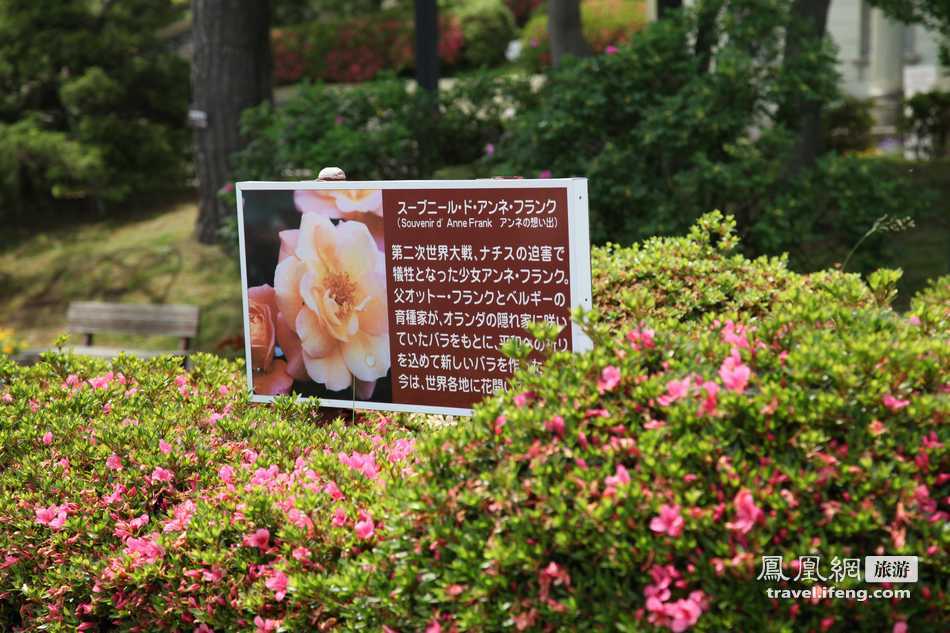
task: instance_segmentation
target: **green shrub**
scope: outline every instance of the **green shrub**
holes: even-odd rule
[[[479,405],[471,422],[420,440],[418,481],[395,492],[389,536],[364,557],[362,568],[342,568],[344,585],[358,587],[347,613],[400,630],[421,630],[438,622],[442,630],[605,630],[798,631],[883,631],[905,621],[911,630],[937,630],[948,606],[944,579],[950,568],[947,530],[947,417],[950,412],[950,331],[918,325],[880,305],[857,276],[831,272],[802,278],[774,261],[749,262],[727,252],[733,237],[720,221],[711,216],[687,239],[656,239],[625,256],[640,270],[629,285],[665,299],[669,307],[647,311],[642,323],[592,319],[587,324],[596,346],[588,355],[555,354],[540,371],[520,371],[507,394]],[[762,556],[782,556],[790,580],[800,556],[819,556],[822,576],[830,575],[832,562],[879,553],[920,556],[920,580],[904,600],[824,600],[816,602],[769,599],[766,588],[806,588],[814,582],[757,582]],[[821,584],[852,589],[879,588],[846,578]],[[780,288],[764,291],[776,273]],[[711,261],[704,271],[691,255]],[[719,285],[719,302],[705,288]]]
[[[33,368],[19,368],[0,354],[0,583],[0,620],[5,628],[60,631],[115,627],[119,630],[247,630],[280,619],[292,631],[333,625],[333,594],[322,593],[323,609],[295,599],[297,587],[285,588],[286,579],[299,573],[312,575],[309,592],[342,561],[357,556],[377,539],[385,521],[378,502],[386,484],[397,484],[411,466],[413,441],[406,427],[378,417],[352,425],[322,417],[316,406],[284,400],[272,406],[249,406],[244,391],[242,365],[207,356],[197,357],[191,373],[182,372],[179,359],[167,358],[146,362],[122,357],[112,365],[68,355],[52,355]]]
[[[911,630],[937,630],[947,607],[947,416],[950,412],[950,337],[947,277],[919,295],[908,319],[887,307],[898,272],[882,270],[869,279],[834,271],[799,276],[778,259],[742,257],[733,219],[714,213],[703,216],[687,237],[653,239],[634,248],[604,247],[591,252],[597,311],[582,320],[596,342],[593,353],[553,356],[542,369],[518,374],[509,392],[479,404],[474,417],[449,425],[437,418],[361,416],[354,422],[328,418],[317,406],[284,398],[267,407],[247,403],[242,364],[200,354],[187,374],[177,358],[101,361],[54,353],[32,368],[19,367],[0,355],[0,621],[11,630],[381,630],[420,631],[437,622],[445,630],[657,630],[650,622],[709,631],[880,631],[906,620]],[[920,556],[920,579],[907,600],[770,601],[757,577],[762,555],[783,555],[786,575],[797,556],[819,555],[826,575],[832,560],[881,553]],[[674,571],[667,597],[659,587]],[[848,580],[838,587],[871,588]]]
[[[690,11],[650,25],[614,54],[570,61],[551,71],[538,97],[539,107],[520,111],[495,155],[500,171],[531,176],[548,171],[556,177],[586,176],[590,179],[591,239],[598,244],[610,240],[624,245],[653,235],[683,232],[707,209],[718,208],[737,217],[747,252],[756,254],[790,252],[795,264],[814,269],[831,263],[826,259],[815,263],[813,254],[843,256],[877,217],[915,215],[927,196],[899,175],[892,163],[831,154],[793,175],[789,171],[797,135],[780,113],[799,97],[829,102],[837,93],[833,52],[819,47],[793,63],[781,64],[783,49],[776,35],[787,27],[787,3],[752,0],[744,3],[753,19],[724,18],[720,25],[723,42],[713,52],[713,62],[707,70],[694,50],[698,18]],[[881,241],[866,246],[865,255],[880,254]]]
[[[462,59],[469,65],[475,67],[489,67],[504,63],[508,43],[517,37],[517,31],[513,14],[502,0],[465,0],[451,11],[461,25],[463,40]]]
[[[494,77],[476,75],[457,81],[450,89],[440,91],[438,104],[434,107],[428,94],[409,91],[404,82],[392,79],[368,83],[345,90],[337,90],[320,85],[302,87],[298,95],[276,110],[267,105],[245,111],[242,129],[249,141],[247,147],[234,157],[236,179],[287,179],[318,171],[324,165],[340,165],[353,179],[397,179],[429,177],[436,168],[473,162],[484,156],[486,144],[497,141],[502,132],[505,113],[512,104],[530,101],[531,95],[527,80],[519,77]],[[439,116],[432,116],[435,107]]]
[[[583,0],[581,4],[582,31],[587,41],[595,52],[601,53],[628,42],[647,24],[645,9],[646,3],[639,0]],[[530,70],[539,71],[551,65],[551,55],[546,12],[540,10],[529,19],[522,32],[522,61]]]
[[[873,119],[870,100],[847,96],[825,107],[823,114],[825,131],[824,145],[826,149],[840,153],[851,153],[868,151],[873,145],[873,139],[872,135]]]
[[[905,102],[906,113],[903,122],[904,133],[912,135],[916,141],[915,150],[918,157],[935,159],[947,156],[950,145],[950,92],[933,91],[918,94]]]

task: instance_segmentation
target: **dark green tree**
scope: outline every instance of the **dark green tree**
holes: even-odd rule
[[[182,182],[188,139],[185,122],[188,93],[188,65],[162,36],[162,29],[181,17],[181,5],[171,0],[0,0],[0,214],[27,210],[65,197],[95,200],[101,205],[151,191],[173,181]]]

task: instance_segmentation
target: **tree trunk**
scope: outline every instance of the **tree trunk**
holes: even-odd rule
[[[272,64],[270,48],[270,0],[192,0],[193,41],[192,80],[192,109],[206,114],[205,120],[192,120],[195,125],[196,157],[200,197],[200,206],[196,229],[197,239],[203,243],[214,243],[218,238],[218,231],[229,210],[218,199],[218,192],[231,181],[230,156],[243,146],[239,131],[240,114],[244,109],[272,99]]]
[[[817,46],[825,36],[829,10],[830,0],[794,0],[791,9],[792,22],[786,32],[784,63],[788,64],[808,48]],[[789,175],[793,176],[802,170],[811,167],[823,150],[822,135],[822,102],[800,98],[792,104],[791,114],[797,119],[789,122],[798,133],[798,139],[790,162]]]
[[[415,0],[415,54],[416,76],[419,86],[433,94],[438,91],[439,71],[438,41],[439,37],[438,26],[438,10],[436,0]]]
[[[694,48],[695,55],[698,60],[700,73],[704,74],[710,71],[713,50],[718,43],[719,38],[718,25],[719,16],[725,0],[705,0],[699,5],[697,19],[697,30]]]
[[[552,57],[552,65],[557,66],[565,55],[572,55],[578,57],[585,57],[593,54],[591,47],[583,36],[580,9],[580,0],[549,0],[548,7],[548,28]]]

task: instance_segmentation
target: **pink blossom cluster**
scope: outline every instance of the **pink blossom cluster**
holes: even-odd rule
[[[654,625],[668,628],[675,633],[681,633],[695,625],[704,611],[709,608],[705,594],[699,590],[691,591],[686,598],[672,600],[671,588],[684,589],[687,585],[673,565],[654,565],[650,571],[652,582],[644,588],[649,623]]]
[[[352,469],[362,473],[369,479],[374,480],[378,478],[380,472],[375,460],[375,456],[371,453],[366,454],[358,452],[346,453],[340,452],[338,456],[341,464],[348,466]]]
[[[69,504],[57,505],[54,504],[47,507],[37,507],[35,510],[35,520],[37,524],[44,525],[55,531],[60,530],[64,525],[70,512],[71,508]]]

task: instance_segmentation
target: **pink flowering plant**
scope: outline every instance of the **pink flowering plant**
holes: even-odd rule
[[[381,416],[362,417],[356,426],[323,416],[315,406],[283,400],[270,407],[248,405],[240,365],[209,356],[198,356],[190,374],[182,371],[176,358],[144,362],[122,357],[112,365],[71,356],[51,356],[32,369],[0,361],[0,628],[64,630],[265,630],[269,627],[316,628],[332,623],[334,600],[321,583],[336,567],[374,545],[387,520],[379,505],[388,485],[413,475],[415,438],[404,426]]]
[[[601,288],[599,313],[583,317],[596,349],[586,355],[554,354],[540,371],[519,372],[507,394],[479,405],[471,423],[446,430],[420,443],[419,481],[397,490],[399,515],[389,517],[389,536],[365,557],[374,573],[360,578],[352,613],[375,613],[375,621],[402,632],[437,625],[439,630],[818,631],[929,631],[939,629],[947,607],[949,480],[946,423],[950,407],[950,330],[927,327],[878,303],[874,291],[855,275],[827,272],[804,277],[788,271],[781,260],[748,260],[731,252],[737,245],[730,220],[711,213],[688,238],[657,238],[633,249],[612,248],[595,254],[595,281]],[[831,560],[882,554],[920,556],[920,579],[908,599],[859,602],[854,600],[784,601],[767,597],[766,588],[808,588],[810,581],[793,582],[798,556],[819,555],[827,577]],[[763,555],[783,556],[788,582],[757,581]],[[627,263],[612,269],[609,278],[625,280],[617,287],[602,272],[609,261]],[[837,586],[873,588],[850,579]]]
[[[520,371],[508,392],[477,405],[474,417],[457,421],[377,414],[338,419],[314,405],[279,397],[271,407],[248,404],[242,364],[200,354],[189,373],[174,359],[96,361],[57,353],[26,369],[0,356],[0,628],[13,630],[244,631],[320,630],[421,631],[937,631],[948,609],[950,474],[946,423],[950,407],[950,286],[941,279],[912,301],[910,313],[900,315],[887,305],[891,294],[876,281],[831,271],[805,275],[789,272],[781,259],[749,260],[737,254],[733,222],[715,213],[702,217],[688,237],[655,239],[630,248],[595,249],[592,257],[597,311],[578,318],[597,343],[591,354],[552,354],[540,369]],[[793,579],[798,556],[820,555],[826,576],[831,560],[880,554],[918,555],[920,579],[903,600],[769,600],[765,588],[805,588]],[[763,555],[783,556],[788,582],[756,581]],[[549,342],[557,332],[539,325],[533,333]],[[506,352],[520,357],[528,351],[512,343]],[[849,579],[837,586],[872,588]]]

